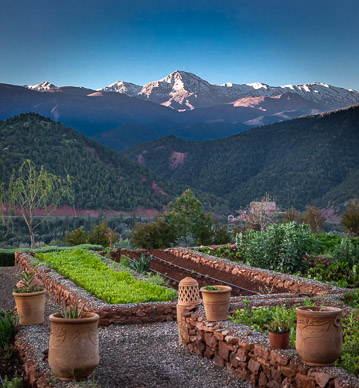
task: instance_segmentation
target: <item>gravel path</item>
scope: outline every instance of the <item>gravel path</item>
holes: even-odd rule
[[[215,364],[211,361],[188,351],[185,347],[178,344],[177,327],[175,322],[141,325],[113,326],[99,329],[100,349],[100,363],[90,380],[88,384],[78,383],[62,383],[55,379],[52,383],[55,387],[86,386],[106,388],[118,387],[123,388],[175,388],[179,387],[198,388],[253,387],[251,384],[240,379],[233,373]],[[48,347],[49,323],[47,318],[45,324],[41,326],[26,327],[20,328],[33,345],[40,367],[47,370],[49,368],[47,363],[42,361],[42,352]],[[0,268],[0,308],[13,308],[14,304],[11,291],[17,281],[15,275],[16,271],[13,266],[9,268]],[[46,312],[47,316],[61,308],[51,298],[47,297]]]

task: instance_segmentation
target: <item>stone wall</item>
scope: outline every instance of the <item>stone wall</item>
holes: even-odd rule
[[[100,317],[99,324],[105,326],[112,324],[131,324],[150,323],[168,321],[172,321],[176,319],[176,302],[154,302],[146,303],[126,304],[122,305],[118,304],[109,304],[100,300],[79,287],[69,280],[50,268],[42,266],[35,267],[31,265],[32,256],[22,252],[15,252],[15,265],[22,270],[30,270],[36,273],[44,284],[48,292],[56,302],[64,306],[73,306],[76,304],[85,311],[89,311],[97,313]]]
[[[201,356],[211,359],[217,364],[232,371],[241,378],[250,381],[254,386],[277,388],[317,388],[350,388],[359,387],[359,380],[353,375],[338,367],[310,367],[303,364],[293,348],[285,350],[279,350],[270,347],[267,335],[256,332],[244,325],[240,325],[229,321],[219,322],[206,322],[204,315],[203,308],[197,307],[196,311],[182,313],[182,322],[180,326],[182,331],[180,335],[181,341],[187,348]]]
[[[222,259],[198,252],[181,248],[169,248],[164,250],[174,255],[183,259],[190,260],[198,264],[205,266],[209,266],[218,270],[238,276],[240,285],[240,278],[244,276],[255,281],[263,284],[263,286],[272,287],[282,290],[282,292],[303,293],[314,295],[318,295],[330,293],[340,293],[346,290],[317,281],[290,275],[280,273],[263,269],[256,268]]]

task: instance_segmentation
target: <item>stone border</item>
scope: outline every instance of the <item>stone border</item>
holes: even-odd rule
[[[212,256],[199,252],[183,248],[169,248],[164,250],[183,259],[190,260],[196,263],[235,275],[239,277],[244,276],[261,283],[266,286],[274,285],[275,289],[283,289],[283,292],[299,293],[303,293],[316,295],[346,293],[347,289],[334,286],[314,280],[309,279],[258,268],[252,267],[244,264],[236,263],[232,261]]]
[[[36,273],[43,283],[48,292],[52,296],[55,301],[64,306],[73,306],[76,304],[85,311],[89,311],[97,313],[100,317],[99,324],[105,326],[112,324],[122,325],[127,324],[132,324],[151,323],[176,320],[176,307],[177,301],[169,302],[154,302],[142,303],[120,304],[109,304],[97,298],[72,282],[49,267],[43,266],[32,266],[31,263],[34,257],[24,252],[15,252],[15,266],[21,270],[30,270]]]
[[[195,311],[182,313],[182,320],[179,326],[181,342],[190,350],[203,357],[211,359],[217,364],[232,371],[241,378],[251,382],[254,386],[277,388],[359,388],[359,378],[338,367],[311,367],[302,363],[294,348],[283,350],[270,348],[268,336],[258,332],[245,325],[238,324],[231,321],[215,322],[206,322],[203,306],[198,306]],[[297,302],[304,299],[298,297]],[[267,304],[271,301],[267,298]]]

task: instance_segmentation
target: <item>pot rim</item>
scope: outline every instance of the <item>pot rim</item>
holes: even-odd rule
[[[50,315],[49,318],[50,321],[55,323],[74,324],[80,324],[96,322],[99,320],[99,315],[95,313],[91,312],[86,312],[87,316],[83,318],[74,318],[76,319],[63,318],[59,317],[60,313],[55,313]]]
[[[28,297],[40,295],[45,294],[47,290],[45,289],[40,291],[28,293],[21,293],[13,291],[12,294],[13,296],[20,297]]]
[[[207,290],[203,287],[199,290],[203,293],[209,293],[213,294],[216,293],[223,293],[230,292],[232,291],[232,287],[223,285],[210,285],[213,287],[217,287],[221,289],[217,290]]]
[[[340,308],[328,306],[298,306],[300,307],[296,307],[296,311],[297,315],[300,315],[308,317],[335,317],[342,314],[342,309]]]
[[[290,334],[290,330],[283,332],[279,332],[267,331],[271,334],[279,335],[286,334]]]

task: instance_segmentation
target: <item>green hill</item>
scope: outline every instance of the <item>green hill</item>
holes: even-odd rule
[[[173,136],[169,136],[152,142],[140,144],[123,152],[128,156],[139,161],[148,168],[177,184],[186,184],[193,188],[219,196],[229,201],[231,207],[237,208],[248,205],[250,201],[261,198],[265,193],[273,194],[280,206],[288,207],[293,206],[302,209],[308,204],[324,207],[343,204],[348,199],[359,196],[359,105],[346,109],[314,116],[309,116],[269,125],[254,129],[223,139],[201,142],[186,142]]]
[[[75,208],[80,209],[104,209],[130,211],[143,208],[155,208],[160,210],[188,187],[169,183],[164,178],[159,176],[120,153],[104,146],[71,129],[42,116],[32,113],[17,116],[0,122],[0,170],[1,182],[8,182],[13,169],[17,170],[24,160],[31,159],[39,169],[42,164],[47,171],[61,176],[70,175],[75,189]],[[196,191],[196,194],[207,210],[216,211],[227,211],[228,207],[225,201],[208,194]]]

